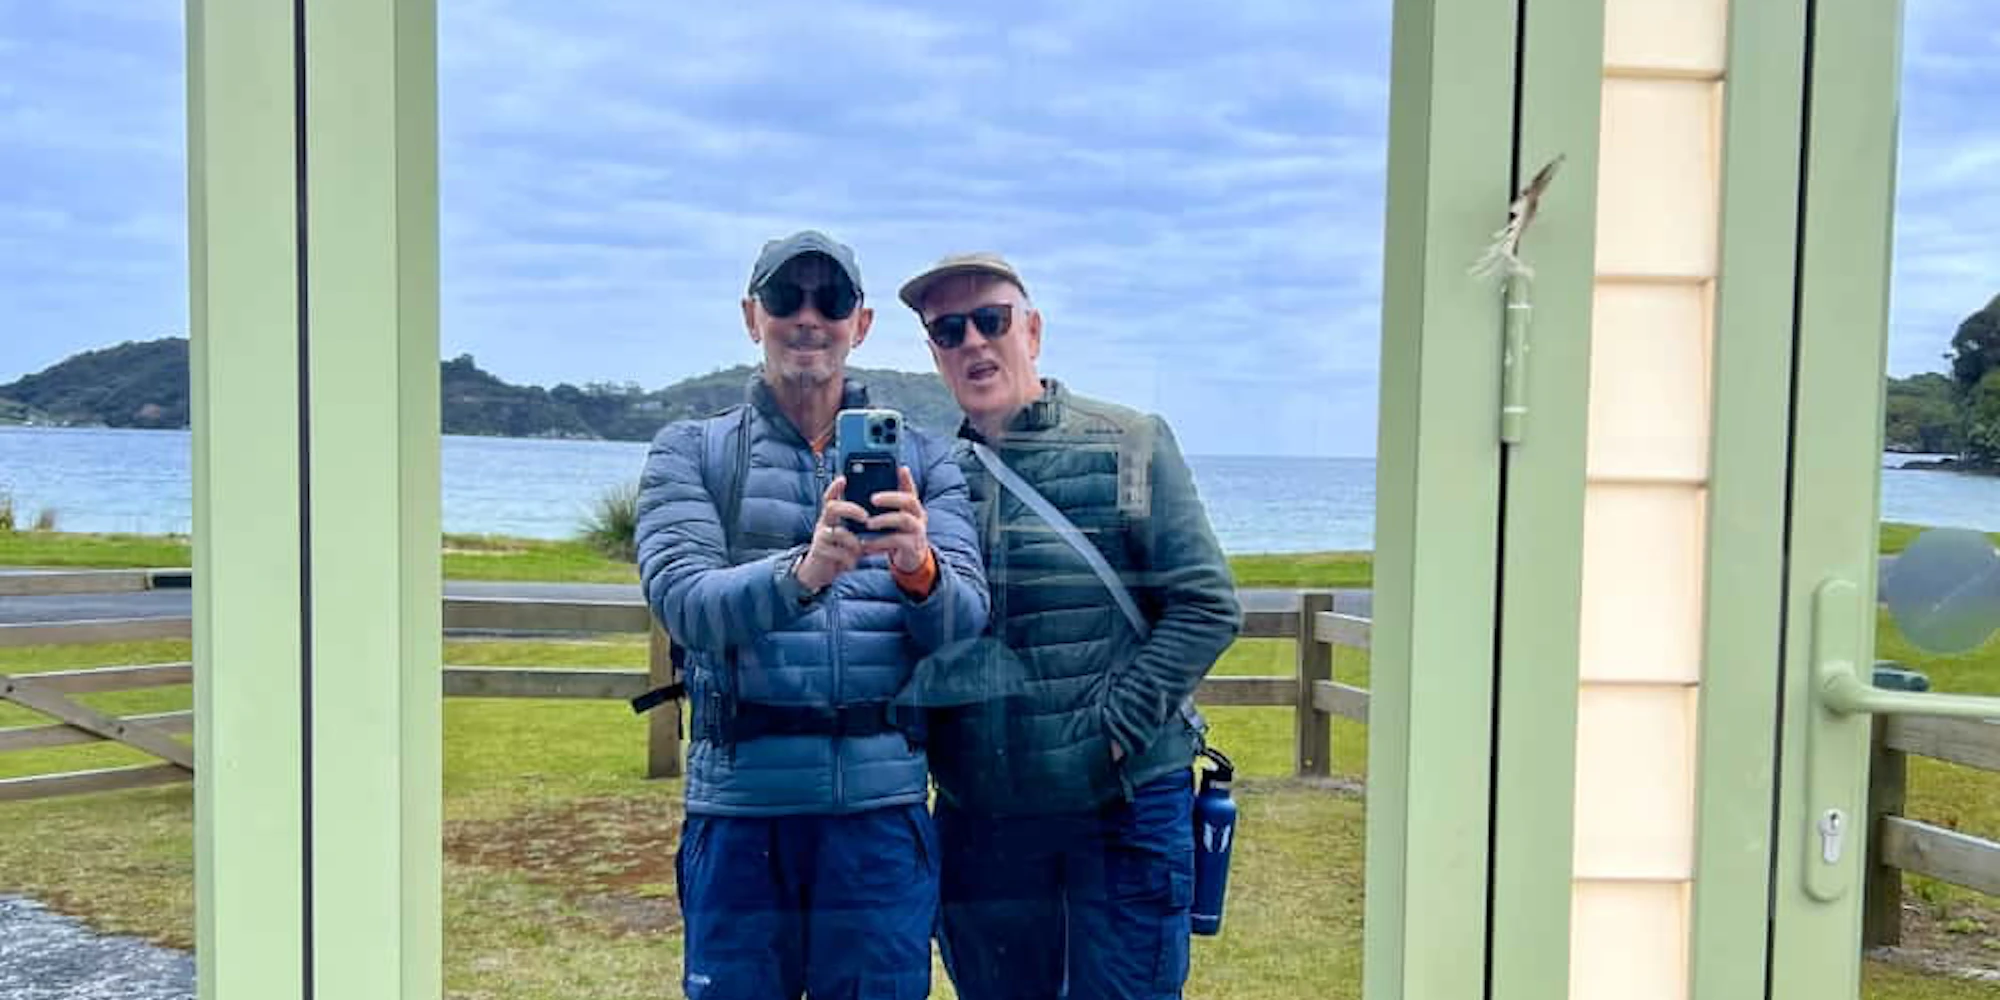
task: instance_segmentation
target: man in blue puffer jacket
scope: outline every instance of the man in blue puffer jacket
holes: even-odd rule
[[[746,328],[765,356],[744,405],[712,418],[673,423],[655,437],[643,473],[638,512],[638,565],[648,604],[683,650],[693,722],[682,839],[676,861],[686,944],[684,988],[691,1000],[918,997],[929,994],[931,936],[937,913],[938,855],[926,803],[928,778],[921,710],[903,710],[891,701],[926,654],[984,631],[988,602],[966,483],[943,441],[906,432],[900,492],[876,495],[885,512],[871,519],[844,491],[829,451],[838,410],[868,406],[866,390],[845,378],[845,357],[864,340],[872,319],[851,250],[809,230],[766,245],[754,266],[743,308]]]

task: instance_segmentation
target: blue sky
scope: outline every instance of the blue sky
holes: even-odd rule
[[[1234,5],[1013,0],[1000,21],[913,0],[747,0],[694,7],[643,0],[441,0],[444,354],[473,353],[483,366],[515,382],[635,381],[649,388],[754,357],[735,305],[756,246],[800,226],[823,227],[856,246],[879,319],[856,364],[929,370],[917,324],[892,296],[900,280],[943,251],[996,248],[1017,260],[1047,318],[1044,368],[1085,390],[1167,414],[1192,452],[1365,455],[1374,448],[1390,0],[1252,0]],[[184,73],[180,0],[0,0],[0,383],[90,347],[186,332]],[[2000,288],[2000,18],[1985,0],[1908,0],[1891,372],[1934,369],[1958,321]]]

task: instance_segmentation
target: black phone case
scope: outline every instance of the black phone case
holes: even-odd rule
[[[899,486],[895,460],[887,454],[858,453],[848,457],[841,472],[846,476],[843,498],[862,507],[871,517],[884,511],[871,501],[875,493],[896,491]],[[863,530],[861,525],[853,525],[857,531]]]

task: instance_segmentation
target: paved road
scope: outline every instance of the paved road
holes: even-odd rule
[[[0,624],[70,621],[109,618],[182,617],[191,615],[192,599],[188,590],[160,590],[122,594],[0,598]],[[628,584],[534,583],[471,581],[446,581],[443,591],[447,597],[576,601],[633,601],[639,599],[638,587]],[[1246,610],[1285,610],[1292,606],[1293,590],[1260,588],[1240,591]],[[1336,610],[1368,617],[1372,612],[1372,594],[1366,589],[1336,590]],[[1878,569],[1885,578],[1895,556],[1883,556]]]
[[[113,618],[188,617],[192,612],[192,592],[183,588],[116,594],[0,598],[0,624],[68,621]],[[447,597],[529,599],[575,601],[631,601],[639,598],[636,586],[617,584],[563,584],[448,581],[444,589]]]

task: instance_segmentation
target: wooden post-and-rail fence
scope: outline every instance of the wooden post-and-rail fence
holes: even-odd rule
[[[1891,945],[1901,941],[1903,875],[1909,872],[2000,897],[2000,844],[1903,816],[1908,756],[1916,755],[2000,773],[2000,723],[1887,715],[1876,720],[1869,813],[1870,829],[1864,945]],[[191,779],[193,751],[177,738],[193,731],[191,711],[113,717],[76,702],[71,696],[192,683],[192,664],[181,662],[0,676],[0,698],[51,718],[51,724],[0,729],[0,753],[108,741],[158,757],[156,764],[0,780],[0,802],[157,785]],[[641,600],[603,602],[446,598],[442,614],[446,631],[559,635],[648,633],[646,670],[457,666],[444,668],[443,695],[449,697],[625,700],[673,680],[668,638]],[[1370,620],[1337,610],[1333,591],[1300,591],[1282,608],[1266,600],[1247,602],[1243,639],[1293,639],[1297,662],[1293,675],[1209,677],[1196,692],[1201,705],[1291,707],[1295,712],[1295,773],[1325,776],[1332,772],[1330,724],[1335,717],[1366,723],[1370,693],[1334,679],[1335,649],[1369,649]],[[190,638],[191,621],[184,617],[0,625],[0,648]],[[186,571],[135,570],[0,574],[0,597],[129,592],[188,585]],[[682,764],[682,716],[678,703],[650,713],[646,774],[656,778],[680,776]]]
[[[1904,873],[1920,875],[2000,898],[2000,843],[1904,816],[1909,756],[1919,756],[2000,774],[2000,721],[1889,715],[1874,718],[1869,797],[1869,852],[1864,903],[1863,946],[1894,946],[1902,942]]]
[[[106,715],[71,700],[70,695],[191,684],[192,664],[182,662],[0,676],[0,699],[49,717],[48,724],[0,729],[0,752],[109,741],[143,752],[161,761],[146,765],[0,779],[0,802],[157,785],[192,779],[192,749],[177,738],[193,732],[191,710],[124,717]],[[496,633],[553,636],[645,633],[649,636],[646,670],[468,666],[445,666],[442,680],[444,697],[625,700],[674,680],[669,638],[637,595],[629,601],[576,601],[447,597],[442,608],[446,633]],[[1302,591],[1284,608],[1261,599],[1246,611],[1242,639],[1294,639],[1297,667],[1293,675],[1210,677],[1197,690],[1196,701],[1205,706],[1291,707],[1296,711],[1296,772],[1302,775],[1331,774],[1330,720],[1336,716],[1366,723],[1368,691],[1333,680],[1334,647],[1368,648],[1369,624],[1365,617],[1335,612],[1332,591]],[[0,649],[191,638],[191,620],[185,617],[155,617],[0,625]],[[185,569],[0,573],[0,597],[133,592],[190,585]],[[681,704],[669,702],[648,715],[647,776],[655,778],[678,777],[683,769]]]

